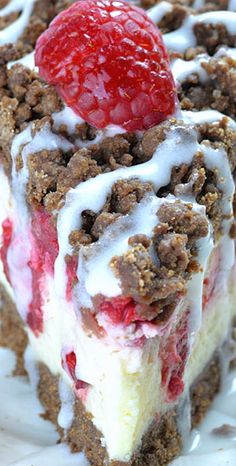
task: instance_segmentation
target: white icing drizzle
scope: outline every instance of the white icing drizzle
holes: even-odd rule
[[[4,30],[0,31],[0,46],[9,43],[15,43],[19,38],[22,34],[24,30],[27,26],[33,9],[34,4],[36,0],[13,0],[7,6],[0,11],[0,15],[5,15],[12,12],[17,11],[22,11],[18,19],[4,29]]]
[[[232,207],[233,195],[235,190],[235,186],[228,159],[227,155],[224,150],[216,149],[209,147],[203,145],[202,150],[204,154],[204,158],[205,162],[207,168],[215,173],[217,177],[217,185],[223,194],[221,201],[222,212],[227,216],[233,217],[233,205]],[[225,226],[225,231],[227,234],[227,226]],[[224,224],[228,225],[228,221]]]
[[[79,257],[80,269],[82,273],[81,277],[80,290],[84,289],[90,297],[96,294],[101,293],[109,297],[115,296],[120,294],[120,288],[119,284],[111,270],[109,264],[113,256],[119,256],[128,250],[128,238],[136,234],[143,233],[150,237],[153,229],[157,223],[157,211],[164,202],[169,202],[165,199],[158,199],[154,194],[146,196],[134,210],[131,214],[119,219],[109,228],[105,232],[99,242],[82,249]],[[143,222],[144,217],[149,221]],[[101,271],[98,277],[97,270]],[[119,239],[117,242],[117,236]]]
[[[80,227],[80,220],[73,215],[75,212],[80,213],[87,208],[98,212],[103,206],[110,191],[112,186],[117,180],[124,179],[138,178],[144,182],[151,181],[156,190],[169,183],[171,169],[174,165],[178,165],[182,163],[189,163],[192,159],[193,154],[197,152],[198,146],[195,136],[195,132],[192,130],[185,135],[185,140],[181,140],[182,133],[181,129],[171,128],[167,138],[158,148],[151,160],[147,162],[137,166],[128,167],[119,169],[110,173],[101,174],[96,177],[78,185],[75,189],[70,190],[66,199],[66,204],[59,214],[59,224],[58,229],[59,237],[68,235],[72,229]],[[162,157],[162,150],[168,154],[169,159]],[[63,224],[66,228],[65,232],[62,236]],[[69,218],[73,219],[71,225],[68,224]],[[71,250],[67,243],[66,249]],[[93,195],[96,191],[96,197]]]
[[[206,238],[199,239],[196,243],[197,250],[198,254],[198,260],[200,267],[200,272],[193,274],[189,282],[187,290],[187,295],[190,306],[191,311],[189,323],[189,329],[190,333],[189,338],[190,347],[194,343],[196,332],[200,329],[202,322],[202,306],[203,286],[203,282],[204,278],[207,268],[208,261],[211,253],[214,247],[213,234],[211,226],[209,226],[208,233]],[[205,214],[205,209],[203,206],[197,205],[197,209],[194,204],[195,210]]]
[[[80,139],[76,138],[75,145],[80,148],[84,147],[88,147],[94,144],[96,144],[100,143],[103,139],[108,138],[112,138],[116,135],[125,133],[124,129],[116,125],[108,125],[107,127],[102,130],[98,130],[95,139],[94,139],[90,141],[84,141]]]
[[[24,66],[30,68],[28,69],[35,70],[37,73],[38,67],[35,66],[34,53],[34,51],[26,55],[20,59],[14,61],[8,62],[7,67],[10,68],[16,64],[20,64]]]
[[[56,280],[59,284],[60,293],[66,286],[60,281],[64,274],[64,256],[71,253],[71,247],[69,244],[68,238],[71,231],[76,228],[80,228],[80,217],[82,212],[86,209],[90,209],[97,213],[102,208],[110,191],[113,184],[120,179],[129,179],[137,177],[143,181],[151,181],[155,190],[168,184],[173,166],[177,166],[183,163],[190,164],[194,155],[199,150],[208,153],[208,149],[202,144],[197,143],[195,132],[192,130],[185,134],[179,129],[170,129],[170,132],[167,138],[157,149],[153,157],[150,161],[140,165],[123,169],[119,169],[114,172],[100,175],[79,185],[68,193],[65,205],[59,214],[58,223],[59,255],[56,261]],[[105,279],[102,285],[100,279],[84,281],[85,286],[91,297],[100,292],[108,296],[114,296],[120,293],[120,289],[118,281],[114,278],[110,278],[109,285],[105,288],[107,282]],[[110,242],[105,235],[106,255],[103,249],[103,259],[108,267],[108,258],[106,254],[111,258],[116,252],[114,242],[125,241],[120,246],[124,252],[125,243],[127,247],[127,233],[122,232],[122,236]],[[106,276],[108,281],[108,275],[105,269],[97,258],[87,266],[91,273],[95,268],[102,267],[101,277]],[[140,222],[143,217],[142,204],[134,214],[137,229],[134,229],[134,234],[139,231],[140,225],[137,221],[138,217]],[[80,269],[78,274],[83,282],[84,253],[87,250],[82,248],[79,256]],[[150,205],[150,214],[145,214],[147,224],[150,220],[152,226],[152,210]],[[217,159],[220,154],[219,150],[212,149],[214,153],[215,166],[217,166]],[[93,247],[99,249],[101,244]],[[107,248],[108,241],[111,247]],[[165,152],[165,158],[161,155]],[[129,236],[133,232],[129,230]]]
[[[219,47],[221,48],[215,53],[214,57],[217,58],[224,56],[227,56],[235,60],[236,60],[236,48],[232,48],[224,46],[223,47]]]
[[[57,130],[59,129],[61,125],[66,125],[67,127],[68,134],[71,135],[75,133],[76,125],[80,125],[84,123],[85,121],[79,116],[69,107],[65,107],[62,111],[55,113],[52,114],[53,121],[54,123],[53,127],[56,131]]]
[[[19,12],[23,9],[24,5],[25,2],[22,0],[10,0],[6,6],[1,9],[0,10],[0,16],[5,16],[11,13],[15,12]]]
[[[119,169],[113,172],[102,174],[79,185],[74,189],[68,192],[65,205],[59,214],[58,221],[58,225],[59,255],[56,261],[55,271],[58,281],[64,276],[64,256],[71,253],[71,249],[68,238],[70,233],[73,229],[80,228],[81,214],[85,209],[90,209],[95,212],[99,212],[104,204],[113,184],[120,179],[125,179],[138,178],[144,182],[147,181],[152,181],[155,191],[169,183],[170,176],[172,167],[184,163],[190,163],[198,148],[194,131],[188,133],[182,138],[183,135],[180,129],[171,129],[166,140],[159,146],[156,152],[151,160],[141,165]],[[65,289],[65,285],[59,284],[60,292]],[[164,153],[168,154],[168,158],[161,156]]]
[[[203,22],[211,24],[215,24],[221,22],[223,22],[228,29],[230,33],[235,34],[235,18],[231,17],[231,13],[225,11],[221,12],[213,12],[200,14],[196,15],[188,15],[183,22],[181,27],[176,30],[169,33],[164,34],[163,37],[165,45],[171,50],[180,52],[184,52],[187,48],[196,46],[196,39],[193,30],[193,26],[198,22]],[[148,15],[154,22],[158,24],[164,17],[168,12],[172,11],[173,5],[164,1],[159,3],[152,8],[148,10]],[[197,9],[197,8],[201,8],[204,4],[204,0],[195,0],[193,7]]]
[[[201,82],[203,83],[207,82],[209,78],[207,73],[201,65],[202,63],[207,62],[209,61],[210,57],[206,54],[199,54],[195,59],[187,61],[182,59],[177,59],[172,61],[171,65],[171,69],[174,77],[176,81],[181,83],[185,81],[187,77],[195,73],[199,76]]]
[[[224,24],[227,30],[230,34],[235,35],[236,14],[235,12],[227,11],[216,11],[212,12],[207,12],[199,15],[193,16],[192,17],[192,24],[200,23],[216,25],[219,24]]]
[[[131,214],[117,220],[111,227],[107,228],[100,241],[90,246],[81,249],[79,257],[79,270],[78,274],[81,278],[79,295],[82,306],[87,304],[89,297],[101,293],[109,297],[119,295],[121,291],[119,283],[113,274],[109,265],[112,257],[121,255],[129,249],[128,245],[128,241],[131,236],[138,234],[144,234],[151,238],[154,227],[158,224],[157,212],[162,204],[171,203],[176,201],[176,197],[170,195],[165,198],[158,198],[154,193],[146,196],[136,207]],[[154,251],[150,251],[154,262],[158,262]],[[194,203],[194,210],[199,208]],[[85,298],[85,302],[83,302],[84,295],[87,291]],[[96,270],[100,271],[99,276]],[[146,221],[142,221],[145,217]]]
[[[37,131],[34,137],[31,137],[30,143],[26,145],[22,152],[25,162],[28,155],[44,150],[52,151],[53,150],[60,149],[66,152],[73,149],[73,145],[68,140],[63,137],[56,134],[51,131],[48,125],[44,125],[40,131]]]
[[[190,60],[176,59],[171,62],[171,69],[176,82],[179,83],[183,83],[189,76],[193,74],[197,74],[199,78],[201,83],[206,83],[210,79],[208,74],[202,66],[203,63],[207,63],[213,58],[217,59],[221,58],[229,57],[236,60],[236,49],[227,47],[221,47],[212,57],[207,54],[201,54],[197,55],[194,59]]]
[[[148,15],[150,19],[157,24],[163,19],[165,15],[171,11],[172,11],[173,7],[174,6],[170,3],[165,1],[162,1],[153,7],[148,10]]]
[[[224,287],[227,283],[228,277],[228,273],[232,268],[235,259],[234,248],[234,241],[229,238],[228,234],[230,226],[232,222],[233,214],[233,208],[232,204],[235,187],[233,178],[227,156],[224,150],[215,149],[202,143],[201,151],[203,152],[205,164],[207,168],[215,173],[217,178],[217,184],[222,193],[221,206],[223,214],[229,218],[223,222],[224,235],[221,241],[220,249],[221,271],[221,286]],[[192,345],[196,331],[200,329],[202,318],[202,312],[200,311],[202,307],[203,285],[203,281],[207,266],[208,260],[213,249],[214,245],[211,228],[209,229],[208,236],[203,241],[202,239],[197,242],[198,254],[198,260],[201,267],[201,272],[192,276],[188,288],[188,298],[191,305],[190,328],[191,332],[190,341]]]
[[[219,151],[217,155],[217,162],[214,158],[213,148],[208,147],[203,150],[206,167],[210,170],[214,172],[217,178],[217,184],[222,194],[222,198],[220,202],[222,211],[226,218],[222,224],[224,234],[220,246],[220,278],[222,289],[227,290],[227,285],[229,273],[232,268],[235,261],[235,247],[234,240],[230,239],[229,230],[234,216],[233,209],[233,198],[235,191],[235,184],[226,153],[223,151]]]
[[[235,34],[236,26],[236,13],[228,11],[215,11],[213,12],[209,12],[197,15],[191,15],[187,16],[183,23],[181,27],[175,31],[168,33],[163,35],[164,42],[167,48],[174,51],[183,52],[188,48],[196,46],[196,38],[194,34],[193,29],[194,25],[198,23],[211,24],[213,25],[218,24],[224,24],[229,33],[233,35]]]
[[[215,124],[219,123],[223,118],[227,119],[227,123],[228,127],[233,129],[236,130],[236,122],[231,118],[215,110],[203,110],[201,111],[181,111],[179,118],[183,120],[186,124],[194,125],[205,124],[203,123]]]
[[[76,126],[86,122],[69,107],[65,107],[62,111],[52,114],[52,117],[54,122],[53,129],[58,130],[61,125],[67,125],[67,130],[69,135],[74,135],[76,132]],[[98,130],[95,138],[91,141],[87,140],[83,140],[79,138],[76,138],[74,143],[76,147],[82,148],[83,147],[88,147],[94,144],[98,144],[104,139],[108,137],[114,137],[115,135],[125,133],[124,129],[116,125],[109,125],[102,130]]]

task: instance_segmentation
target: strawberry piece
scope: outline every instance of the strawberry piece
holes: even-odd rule
[[[169,65],[168,55],[160,32],[144,11],[133,5],[122,0],[80,0],[56,17],[45,32],[39,38],[36,45],[35,61],[41,76],[51,84],[55,85],[59,94],[72,109],[86,121],[97,128],[104,128],[110,124],[118,125],[128,131],[143,130],[155,125],[174,113],[177,99],[175,86]]]

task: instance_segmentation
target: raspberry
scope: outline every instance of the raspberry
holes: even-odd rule
[[[110,124],[119,125],[128,131],[143,130],[153,126],[172,114],[175,110],[176,92],[172,75],[169,66],[168,56],[160,32],[143,10],[122,0],[80,0],[56,17],[37,41],[35,60],[41,76],[51,84],[55,85],[58,92],[66,103],[70,107],[86,121],[97,128],[103,128]]]

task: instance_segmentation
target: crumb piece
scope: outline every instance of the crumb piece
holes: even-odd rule
[[[120,217],[120,213],[114,213],[102,212],[101,214],[97,216],[95,221],[91,229],[91,233],[94,238],[97,239],[104,233],[105,229],[111,225]]]
[[[223,437],[221,436],[230,437],[235,437],[236,435],[236,426],[234,426],[227,424],[221,424],[223,425],[217,428],[214,428],[211,433],[216,436]]]
[[[208,223],[206,217],[197,212],[193,212],[191,205],[176,201],[175,203],[171,204],[167,203],[161,206],[158,212],[158,216],[160,221],[164,223],[168,223],[171,227],[176,233],[188,235],[191,240],[196,240],[202,237],[207,236],[208,232]]]
[[[137,179],[138,180],[134,179],[130,180],[122,180],[118,181],[113,185],[110,203],[111,208],[113,212],[120,213],[125,215],[132,211],[135,205],[140,202],[146,193],[153,191],[152,184],[148,182],[144,183]]]

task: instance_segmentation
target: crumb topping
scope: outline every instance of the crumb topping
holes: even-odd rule
[[[208,63],[202,63],[202,67],[206,72],[209,78],[206,83],[201,83],[197,74],[191,74],[181,85],[179,89],[179,97],[182,109],[187,110],[199,110],[211,108],[231,117],[235,119],[236,113],[236,60],[226,56],[219,59],[215,58],[210,59]]]

